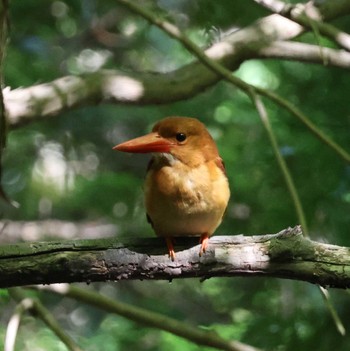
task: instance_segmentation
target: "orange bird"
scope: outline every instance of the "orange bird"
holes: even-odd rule
[[[166,238],[170,259],[175,260],[175,253],[172,238],[180,236],[200,236],[200,242],[201,246],[199,255],[206,251],[208,239],[220,224],[230,196],[229,186],[223,162],[220,157],[215,143],[205,126],[198,119],[186,117],[168,117],[158,122],[153,128],[151,133],[125,142],[115,146],[113,149],[125,152],[136,153],[153,153],[147,172],[144,189],[147,217],[157,236]]]

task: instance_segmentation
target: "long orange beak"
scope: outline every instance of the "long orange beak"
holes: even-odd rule
[[[116,150],[124,152],[136,153],[169,152],[171,147],[176,144],[169,140],[162,137],[156,132],[153,132],[143,136],[124,142],[113,147],[113,150]]]

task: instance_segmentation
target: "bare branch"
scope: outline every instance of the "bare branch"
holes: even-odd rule
[[[325,1],[309,1],[307,4],[308,7],[319,14],[320,17],[324,20],[331,20],[337,17],[343,16],[350,13],[350,0],[327,0]],[[283,1],[279,0],[254,0],[254,1],[272,12],[277,13],[281,15],[286,16],[294,9],[300,5],[301,7],[305,6],[305,2],[298,4],[289,4]]]
[[[335,42],[346,50],[350,51],[350,35],[327,23],[322,22],[323,17],[319,7],[315,6],[314,2],[310,1],[306,4],[302,3],[291,5],[279,0],[253,0],[257,3],[275,13],[280,14],[294,21],[307,28],[314,29]],[[350,5],[348,10],[350,13]]]
[[[325,65],[340,67],[347,69],[350,67],[350,54],[346,51],[342,50],[338,50],[322,47],[322,49],[318,46],[304,43],[284,41],[277,41],[259,50],[259,57],[268,59],[275,58],[308,63],[320,63],[322,60]]]

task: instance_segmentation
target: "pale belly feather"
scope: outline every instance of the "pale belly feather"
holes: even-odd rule
[[[209,171],[205,164],[190,170],[183,165],[176,165],[179,167],[163,167],[157,170],[151,170],[146,179],[145,196],[146,210],[152,221],[153,227],[158,236],[199,236],[205,233],[211,235],[220,224],[230,195],[228,185],[227,178],[219,168],[214,173]]]

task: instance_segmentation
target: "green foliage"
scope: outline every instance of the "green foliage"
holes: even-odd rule
[[[6,289],[0,289],[0,300],[1,298],[0,302],[4,304],[8,302],[9,298],[8,290]]]

